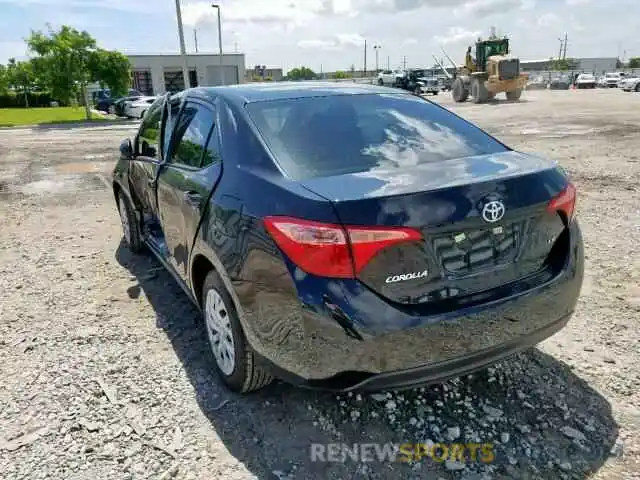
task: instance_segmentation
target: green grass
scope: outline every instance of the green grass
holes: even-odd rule
[[[65,123],[77,122],[86,120],[86,115],[84,107],[57,107],[53,108],[20,108],[0,109],[0,127],[6,127],[30,125],[35,125]],[[96,114],[92,114],[92,121],[103,121],[104,118]]]

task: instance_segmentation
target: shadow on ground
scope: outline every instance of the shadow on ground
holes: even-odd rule
[[[150,256],[131,254],[125,245],[121,243],[115,258],[137,278],[138,284],[128,289],[128,296],[135,298],[143,291],[156,313],[157,326],[165,331],[193,386],[200,408],[230,453],[258,478],[278,478],[274,471],[287,473],[292,478],[389,478],[483,478],[473,473],[486,472],[493,478],[563,478],[583,478],[599,469],[607,459],[619,433],[609,403],[563,363],[536,350],[506,361],[493,372],[486,371],[443,385],[400,392],[392,395],[397,407],[391,414],[386,401],[377,401],[367,395],[337,398],[332,394],[308,391],[277,383],[251,395],[237,396],[224,390],[215,374],[199,313],[170,275]],[[469,461],[465,470],[451,472],[445,465],[426,458],[414,465],[389,461],[360,463],[352,460],[331,463],[311,462],[311,443],[337,443],[351,446],[355,443],[419,443],[427,440],[445,442],[447,427],[461,428],[460,442],[492,443],[496,460],[490,465]],[[560,431],[564,427],[571,427],[584,434],[585,439],[575,440]],[[504,412],[497,420],[487,419],[485,404]],[[221,398],[230,401],[219,409]]]

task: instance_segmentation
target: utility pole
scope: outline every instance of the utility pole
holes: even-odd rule
[[[367,65],[367,41],[365,38],[364,43],[364,63],[363,74],[363,78],[366,77]]]
[[[390,57],[388,54],[387,61],[387,70],[390,70]]]
[[[373,47],[375,51],[376,71],[376,75],[378,74],[379,70],[379,50],[382,48],[381,45],[377,44]]]
[[[194,29],[194,36],[195,52],[198,53],[198,42],[197,33],[197,29]]]
[[[221,85],[225,85],[225,79],[223,61],[222,39],[221,24],[221,10],[220,5],[212,4],[211,6],[217,10],[218,35],[219,51],[219,62],[221,81]]]
[[[190,82],[188,64],[185,44],[183,27],[181,13],[180,0],[175,0],[176,8],[176,13],[178,26],[178,30],[180,46],[182,61],[182,69],[183,73],[184,85],[185,89],[190,89]]]
[[[567,51],[568,38],[568,34],[565,32],[564,44],[564,48],[563,59],[564,61],[566,59]]]
[[[560,43],[560,47],[559,51],[558,60],[562,59],[563,49],[563,44],[564,42],[562,38],[558,38],[558,39]]]
[[[406,56],[403,56],[403,70],[406,70],[406,66],[407,62]]]

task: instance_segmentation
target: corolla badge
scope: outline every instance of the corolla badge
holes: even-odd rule
[[[395,283],[408,280],[420,279],[428,276],[428,270],[425,270],[421,272],[415,272],[406,274],[396,275],[390,276],[386,278],[385,283]]]
[[[497,200],[495,201],[491,201],[485,204],[482,210],[482,216],[485,221],[490,223],[494,223],[500,220],[504,217],[505,211],[505,206],[503,202]]]

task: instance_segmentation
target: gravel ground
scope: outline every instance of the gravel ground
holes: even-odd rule
[[[0,477],[7,479],[269,478],[292,479],[323,478],[445,478],[640,478],[640,328],[640,260],[637,253],[640,236],[640,96],[611,90],[529,93],[517,104],[453,105],[447,94],[436,99],[517,149],[540,153],[558,160],[572,175],[579,191],[578,212],[586,243],[587,269],[581,300],[570,325],[537,348],[477,374],[427,388],[388,394],[342,396],[305,391],[278,383],[245,398],[225,392],[214,375],[197,312],[178,287],[151,257],[133,256],[121,242],[121,229],[107,180],[120,139],[132,132],[131,125],[82,128],[43,128],[0,131]],[[437,462],[427,458],[413,464],[375,461],[311,462],[310,443],[493,443],[494,462]]]

